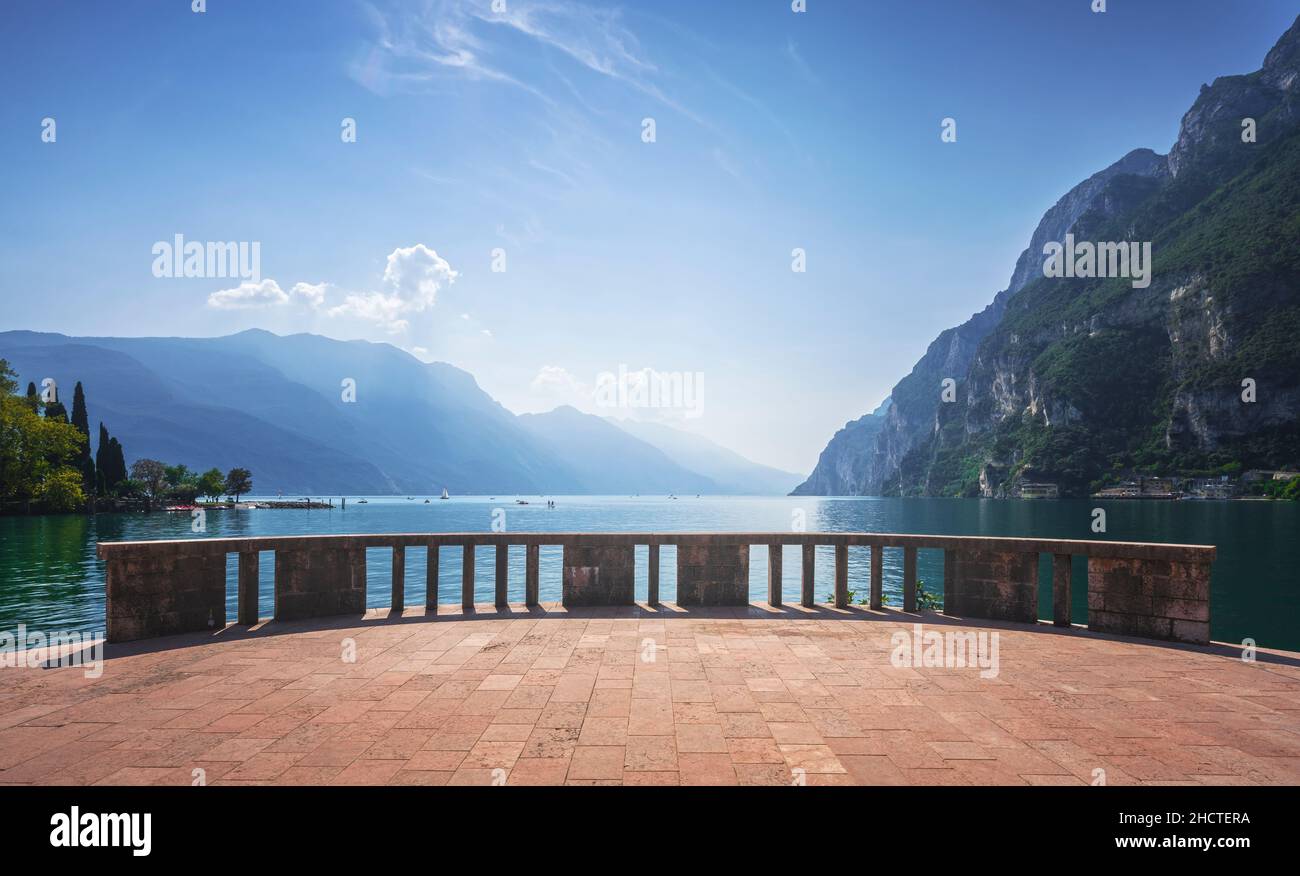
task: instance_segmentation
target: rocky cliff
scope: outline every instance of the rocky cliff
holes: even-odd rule
[[[874,444],[835,437],[800,492],[819,494],[999,495],[1026,480],[1052,480],[1067,493],[1082,493],[1122,471],[1206,471],[1233,465],[1277,466],[1296,461],[1300,322],[1300,182],[1297,97],[1300,83],[1300,19],[1269,53],[1260,72],[1223,78],[1203,87],[1167,157],[1139,149],[1072,189],[1043,217],[1004,290],[965,324],[943,332],[895,389]],[[1152,283],[1136,289],[1129,278],[1044,277],[1044,245],[1069,234],[1086,241],[1151,241],[1153,249]],[[941,399],[941,381],[955,379],[958,390],[951,405]],[[1243,401],[1243,379],[1257,387],[1255,401]],[[1253,119],[1254,140],[1243,136],[1245,119]]]

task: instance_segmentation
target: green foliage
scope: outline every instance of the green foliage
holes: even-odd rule
[[[70,512],[79,510],[84,506],[86,499],[82,483],[82,472],[71,466],[63,466],[54,470],[41,480],[35,487],[34,498],[45,506],[49,510],[57,512]]]
[[[942,598],[926,590],[924,581],[918,579],[916,586],[916,592],[917,606],[918,610],[927,611],[936,611],[942,609]]]
[[[80,491],[81,472],[74,464],[78,458],[84,437],[78,430],[61,419],[42,416],[32,407],[30,397],[25,398],[12,394],[17,387],[14,374],[5,360],[0,361],[0,424],[0,501],[26,503],[48,499],[58,503],[60,509],[69,506],[75,507],[84,498]],[[76,491],[68,488],[73,481],[78,485]]]
[[[232,468],[227,475],[224,486],[225,493],[234,497],[235,501],[238,501],[239,496],[251,492],[252,488],[251,472],[243,468]]]
[[[196,494],[214,498],[218,497],[224,493],[225,485],[225,479],[221,471],[215,467],[201,474],[198,480]]]

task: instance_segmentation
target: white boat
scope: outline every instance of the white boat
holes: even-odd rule
[[[448,490],[444,487],[441,494],[440,498],[444,500],[449,499]]]

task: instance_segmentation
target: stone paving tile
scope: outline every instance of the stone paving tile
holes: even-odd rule
[[[1300,784],[1300,655],[1272,652],[1247,665],[1228,647],[1192,648],[1008,623],[971,626],[932,614],[918,620],[942,630],[996,630],[1001,639],[998,673],[985,679],[976,668],[896,668],[889,663],[894,632],[910,633],[918,618],[895,611],[636,608],[574,610],[548,604],[541,613],[514,608],[509,618],[483,606],[469,617],[446,605],[435,619],[409,611],[402,616],[260,626],[111,647],[102,676],[89,680],[79,668],[7,669],[0,673],[0,784],[208,784],[627,785]],[[356,642],[356,662],[342,661],[344,638]]]

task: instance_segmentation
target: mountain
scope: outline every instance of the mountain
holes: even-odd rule
[[[808,479],[794,488],[790,495],[869,495],[870,474],[868,468],[877,440],[886,423],[892,400],[887,400],[870,413],[848,423],[835,434],[820,456],[816,467]]]
[[[907,377],[900,381],[874,443],[832,442],[801,492],[1003,496],[1025,481],[1053,481],[1067,494],[1082,494],[1129,471],[1157,474],[1228,472],[1245,467],[1275,468],[1300,461],[1300,344],[1300,18],[1251,75],[1223,77],[1202,88],[1167,156],[1139,149],[1069,191],[1042,219],[1004,291],[965,324],[942,333]],[[1088,242],[1150,241],[1153,257],[1150,285],[1137,289],[1130,278],[1044,277],[1044,243],[1062,241],[1067,233]],[[940,392],[944,378],[956,380],[955,402],[943,404]],[[1242,401],[1245,379],[1255,380],[1256,401]],[[1244,119],[1254,119],[1256,142],[1243,140]]]
[[[755,484],[776,473],[698,438],[713,451],[673,454],[603,419],[565,407],[544,414],[515,416],[481,389],[470,374],[445,363],[424,363],[390,345],[251,330],[221,338],[80,338],[25,331],[0,332],[0,355],[16,370],[23,384],[52,376],[66,398],[77,380],[84,385],[93,435],[100,420],[123,443],[129,462],[150,457],[196,469],[246,467],[253,471],[256,492],[288,495],[436,493],[445,487],[455,494],[537,494],[718,493],[735,491],[694,468],[693,461],[710,462],[714,472],[745,475]],[[355,400],[345,400],[344,382],[355,387]]]
[[[802,476],[756,463],[706,438],[658,423],[626,419],[612,419],[608,421],[633,436],[657,448],[682,467],[706,477],[716,485],[708,492],[732,495],[785,495],[802,480]]]
[[[579,488],[572,491],[591,494],[672,493],[719,493],[719,487],[708,478],[681,466],[662,451],[599,417],[583,413],[570,406],[561,406],[547,413],[519,415],[518,420],[522,426],[541,441],[563,464],[580,473]]]

